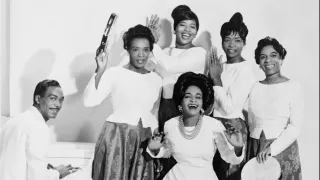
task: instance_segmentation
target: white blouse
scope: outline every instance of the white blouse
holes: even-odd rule
[[[152,72],[145,74],[140,74],[127,69],[121,66],[113,67],[106,70],[102,76],[97,89],[95,86],[95,73],[89,82],[84,92],[83,100],[85,107],[90,107],[98,105],[110,94],[114,112],[108,117],[107,121],[121,123],[127,123],[131,125],[137,125],[141,117],[144,128],[145,127],[151,127],[153,131],[157,126],[158,128],[157,114],[159,106],[161,87],[162,79],[156,73]]]
[[[165,137],[168,139],[170,146],[162,147],[161,146],[160,151],[155,157],[148,148],[147,151],[152,157],[158,158],[163,157],[168,157],[168,153],[176,159],[177,163],[167,174],[164,179],[167,180],[192,180],[196,179],[207,180],[218,180],[218,179],[212,167],[212,160],[217,150],[220,152],[222,159],[231,164],[238,164],[243,161],[244,153],[244,148],[241,156],[235,156],[234,148],[227,140],[223,132],[225,128],[220,121],[208,116],[203,116],[203,122],[199,134],[194,139],[188,140],[183,137],[179,129],[179,117],[172,118],[165,123],[164,129]]]
[[[49,128],[38,109],[37,110],[34,106],[25,112],[11,119],[4,125],[2,130],[0,133],[0,180],[59,180],[59,172],[56,170],[47,170],[47,164],[46,157],[49,151],[50,145],[50,133]]]
[[[150,59],[156,64],[155,70],[163,79],[163,97],[166,99],[171,99],[173,94],[173,88],[179,76],[184,73],[191,71],[191,72],[205,74],[206,57],[206,53],[207,53],[205,49],[201,47],[195,47],[187,49],[167,48],[164,50],[161,49],[159,45],[155,44],[153,50],[154,58]]]
[[[271,155],[274,156],[280,153],[292,144],[298,137],[303,119],[303,107],[304,107],[300,84],[294,81],[290,80],[283,83],[268,85],[258,82],[254,84],[250,94],[248,107],[249,119],[249,125],[250,135],[252,138],[259,139],[261,132],[263,131],[267,139],[277,139],[270,145],[271,149]]]
[[[240,118],[244,120],[244,116],[242,112],[245,104],[249,95],[251,87],[256,81],[251,62],[245,61],[239,63],[229,64],[223,63],[223,71],[221,75],[221,79],[223,87],[219,86],[213,86],[214,92],[214,117],[229,118]]]

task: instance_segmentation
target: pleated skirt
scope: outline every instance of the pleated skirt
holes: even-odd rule
[[[92,166],[92,179],[95,180],[154,180],[154,171],[153,160],[146,151],[146,148],[148,144],[148,140],[152,135],[151,128],[144,128],[141,121],[136,126],[123,123],[105,122],[96,144],[94,158]]]

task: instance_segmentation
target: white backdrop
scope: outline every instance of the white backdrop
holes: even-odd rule
[[[244,49],[243,56],[254,64],[254,53],[258,40],[267,36],[276,37],[289,52],[283,66],[283,72],[286,76],[299,82],[303,85],[305,94],[305,122],[299,139],[303,168],[303,175],[305,179],[318,179],[319,139],[319,116],[318,112],[319,104],[319,7],[319,0],[271,0],[267,1],[245,0],[214,1],[206,0],[164,0],[160,1],[152,0],[56,0],[5,0],[1,2],[10,2],[10,15],[5,16],[10,19],[10,32],[0,34],[3,35],[10,35],[10,47],[3,46],[5,52],[10,51],[10,61],[1,57],[1,61],[10,64],[10,72],[8,71],[5,78],[10,80],[10,87],[1,92],[2,97],[9,98],[7,104],[11,117],[25,110],[32,105],[32,96],[36,83],[46,78],[52,78],[58,80],[61,84],[66,97],[64,106],[57,118],[49,122],[58,141],[95,142],[105,119],[112,111],[109,99],[105,100],[102,105],[94,108],[85,108],[81,101],[83,91],[95,68],[94,53],[101,40],[102,34],[109,17],[112,12],[120,14],[112,38],[109,66],[117,65],[125,54],[123,50],[122,33],[136,24],[145,24],[145,18],[156,13],[162,18],[163,32],[160,42],[163,47],[170,46],[174,40],[172,33],[172,23],[171,12],[178,4],[186,4],[197,14],[200,21],[200,26],[197,42],[201,42],[205,47],[209,36],[214,45],[222,52],[221,46],[220,29],[222,24],[230,19],[235,12],[241,12],[249,31],[247,39],[247,45]],[[262,72],[256,67],[256,74],[259,80],[263,78]],[[1,25],[5,24],[3,19]]]

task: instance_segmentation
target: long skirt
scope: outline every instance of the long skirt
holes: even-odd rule
[[[131,125],[124,123],[105,122],[97,142],[96,144],[94,158],[92,166],[92,179],[95,180],[154,180],[154,168],[152,159],[146,151],[146,147],[148,144],[148,140],[152,135],[151,128],[143,128],[141,120],[140,120],[137,126]]]
[[[240,180],[241,178],[241,171],[245,163],[245,161],[243,161],[239,164],[236,165],[225,162],[221,157],[219,151],[217,151],[213,159],[213,168],[219,180]],[[214,118],[222,122],[226,129],[230,129],[232,127],[238,130],[242,133],[244,143],[246,144],[248,135],[248,127],[245,121],[240,118],[228,119],[217,117]],[[244,154],[244,159],[246,159],[246,154]]]
[[[299,154],[299,150],[297,141],[294,141],[291,145],[279,154],[273,157],[275,158],[279,161],[281,168],[281,173],[280,180],[301,180],[302,178],[301,170],[301,166]],[[266,146],[270,145],[275,139],[266,139],[263,130],[260,136],[260,139],[256,139],[249,137],[248,143],[247,160],[250,160],[251,158],[255,158],[259,152],[260,152],[266,148]]]
[[[174,99],[163,99],[162,97],[159,109],[159,131],[163,131],[165,122],[170,119],[179,115],[179,112],[173,100]],[[158,159],[156,165],[155,170],[155,179],[160,180],[164,178],[164,177],[177,162],[176,161],[173,157],[169,157],[171,158],[162,158]]]

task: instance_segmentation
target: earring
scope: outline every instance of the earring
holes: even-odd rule
[[[176,34],[175,30],[174,32],[173,30],[173,34]]]
[[[200,113],[202,116],[204,114],[204,110],[205,109],[201,108]]]
[[[181,105],[179,105],[178,108],[179,112],[182,113],[183,109]]]

